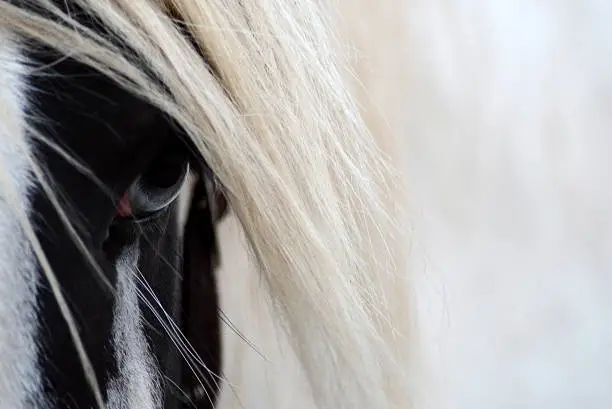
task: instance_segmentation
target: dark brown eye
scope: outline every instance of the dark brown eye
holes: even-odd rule
[[[162,157],[154,161],[145,172],[138,177],[128,190],[122,202],[124,214],[128,210],[130,216],[141,217],[160,211],[172,203],[179,194],[181,189],[187,178],[189,171],[189,164],[184,157],[177,155]]]

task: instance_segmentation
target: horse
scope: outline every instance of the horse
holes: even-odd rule
[[[214,0],[1,1],[0,10],[0,408],[94,407],[339,408],[386,408],[486,409],[501,407],[610,407],[609,300],[609,129],[609,7],[602,2],[515,2],[400,0],[374,4],[368,0],[238,2]],[[165,182],[162,189],[147,184],[146,170]],[[151,206],[155,215],[140,218],[138,210]]]
[[[289,335],[308,385],[321,408],[405,407],[406,366],[400,364],[403,308],[394,305],[393,294],[403,299],[393,245],[400,234],[392,192],[396,174],[363,121],[347,82],[346,50],[333,24],[334,9],[316,1],[290,2],[275,0],[250,5],[240,1],[192,0],[28,1],[0,1],[0,102],[3,108],[0,123],[0,300],[0,408],[212,408],[225,381],[222,367],[219,306],[215,270],[219,264],[215,227],[228,208],[239,221],[279,331]]]

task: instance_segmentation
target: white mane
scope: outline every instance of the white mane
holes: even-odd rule
[[[345,0],[343,4],[347,28],[355,34],[358,78],[366,84],[363,99],[375,130],[383,127],[375,115],[383,115],[399,141],[385,141],[408,178],[412,243],[406,244],[417,301],[422,360],[426,365],[417,374],[421,399],[417,408],[450,409],[606,409],[612,406],[612,275],[612,160],[612,113],[609,102],[612,97],[612,4],[591,0],[578,2],[398,0],[378,3]],[[222,227],[224,255],[220,275],[224,289],[224,310],[271,362],[265,362],[228,329],[226,336],[233,348],[226,352],[229,375],[246,408],[284,407],[315,408],[307,392],[302,390],[289,349],[272,334],[252,293],[258,282],[243,283],[250,278],[248,263],[234,243],[238,237],[230,220]],[[222,409],[240,407],[229,388],[222,396]],[[267,376],[248,376],[265,367]]]

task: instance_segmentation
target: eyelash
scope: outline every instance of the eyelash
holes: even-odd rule
[[[135,180],[126,192],[117,207],[116,218],[144,218],[163,210],[173,202],[179,194],[188,176],[190,169],[189,163],[184,157],[168,155],[155,161],[152,166]]]

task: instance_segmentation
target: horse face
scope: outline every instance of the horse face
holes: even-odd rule
[[[201,163],[181,137],[180,130],[161,112],[116,86],[104,76],[72,60],[63,59],[46,49],[28,52],[20,51],[34,69],[19,77],[26,103],[21,106],[23,119],[35,132],[26,138],[75,231],[68,228],[49,197],[38,183],[28,190],[29,215],[76,325],[82,346],[89,359],[101,393],[97,397],[84,371],[82,359],[61,307],[40,267],[24,242],[20,245],[32,267],[15,266],[16,259],[5,258],[2,275],[27,274],[27,286],[0,289],[0,292],[31,291],[21,300],[28,311],[15,327],[23,334],[21,346],[0,335],[0,362],[10,353],[22,358],[0,365],[0,402],[8,402],[11,408],[97,407],[101,399],[108,408],[178,408],[190,401],[198,407],[210,407],[215,380],[202,369],[203,364],[218,372],[218,334],[214,283],[209,271],[213,268],[215,243],[212,217],[203,180],[193,190],[189,180],[189,163],[197,175]],[[187,218],[180,212],[191,193],[198,206],[192,206]],[[17,312],[0,308],[0,320],[11,320]],[[10,231],[1,230],[2,241],[10,240]]]

